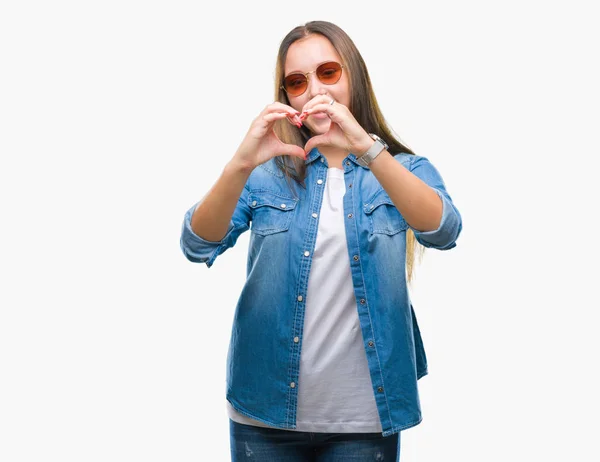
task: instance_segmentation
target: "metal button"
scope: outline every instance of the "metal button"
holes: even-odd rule
[[[349,166],[350,166],[350,161],[346,161],[346,165]]]
[[[312,213],[312,217],[315,218],[319,217],[318,216],[317,213]]]
[[[297,300],[301,302],[303,299],[304,298],[300,295],[301,296],[298,296]]]
[[[370,205],[370,209],[373,209],[374,207],[374,205]]]
[[[286,208],[286,204],[281,204],[281,208]]]
[[[290,385],[291,388],[295,388],[295,382],[291,382]]]
[[[257,201],[253,201],[252,204],[254,206],[258,205],[257,204]]]
[[[354,255],[353,258],[356,262],[357,261],[359,260],[359,257],[356,255]]]
[[[297,343],[299,342],[299,337],[297,336],[295,337],[294,338],[294,342]]]
[[[361,299],[360,302],[361,304],[365,304],[366,302],[366,300],[365,299]]]
[[[379,392],[383,392],[383,387],[379,386],[381,387],[378,387],[377,391]]]
[[[308,257],[310,254],[310,252],[309,251],[305,251],[304,254],[304,256]]]
[[[321,180],[320,178],[318,181],[317,179],[317,184],[321,185],[323,182],[322,178]]]
[[[322,164],[324,162],[324,158],[322,156],[320,160],[321,162]]]
[[[353,216],[353,215],[351,212],[349,215],[348,213],[348,218],[352,218]]]
[[[349,184],[349,188],[352,188],[352,184]]]
[[[369,341],[368,344],[370,347],[373,347],[374,343],[373,341]]]

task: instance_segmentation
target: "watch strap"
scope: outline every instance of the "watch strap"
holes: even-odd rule
[[[369,134],[374,140],[373,144],[364,154],[357,158],[357,162],[362,166],[366,167],[384,150],[388,148],[387,144],[377,136],[373,134]]]

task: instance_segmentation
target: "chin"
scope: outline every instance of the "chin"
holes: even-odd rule
[[[312,136],[319,135],[326,133],[329,129],[331,123],[331,119],[324,119],[321,121],[317,121],[317,123],[311,123],[311,127],[308,127],[312,135]]]

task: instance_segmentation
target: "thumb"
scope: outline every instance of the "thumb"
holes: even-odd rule
[[[302,148],[296,145],[288,144],[284,144],[282,145],[281,154],[284,155],[290,155],[298,157],[304,160],[305,160],[306,157],[305,152]]]
[[[304,147],[304,152],[308,153],[315,147],[319,145],[323,145],[327,144],[324,135],[316,135],[318,136],[314,136],[308,140]]]

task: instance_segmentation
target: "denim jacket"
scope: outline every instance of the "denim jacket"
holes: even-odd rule
[[[241,194],[225,236],[218,242],[208,241],[193,233],[190,222],[197,203],[185,213],[181,233],[180,246],[186,258],[193,262],[205,263],[210,268],[217,257],[235,244],[240,234],[251,229],[247,261],[247,278],[236,307],[227,358],[226,379],[226,398],[237,411],[251,418],[282,429],[296,429],[298,382],[305,299],[328,165],[324,156],[315,147],[306,158],[306,189],[298,187],[293,193],[273,159],[253,169]],[[343,161],[346,192],[344,200],[345,229],[352,281],[373,391],[384,436],[415,426],[422,420],[417,380],[428,373],[425,351],[406,283],[406,232],[410,227],[369,168],[359,165],[351,152]],[[424,232],[412,229],[418,242],[425,247],[446,250],[453,248],[462,228],[462,219],[450,196],[438,171],[426,157],[399,152],[393,158],[435,190],[443,202],[443,215],[438,229]]]

